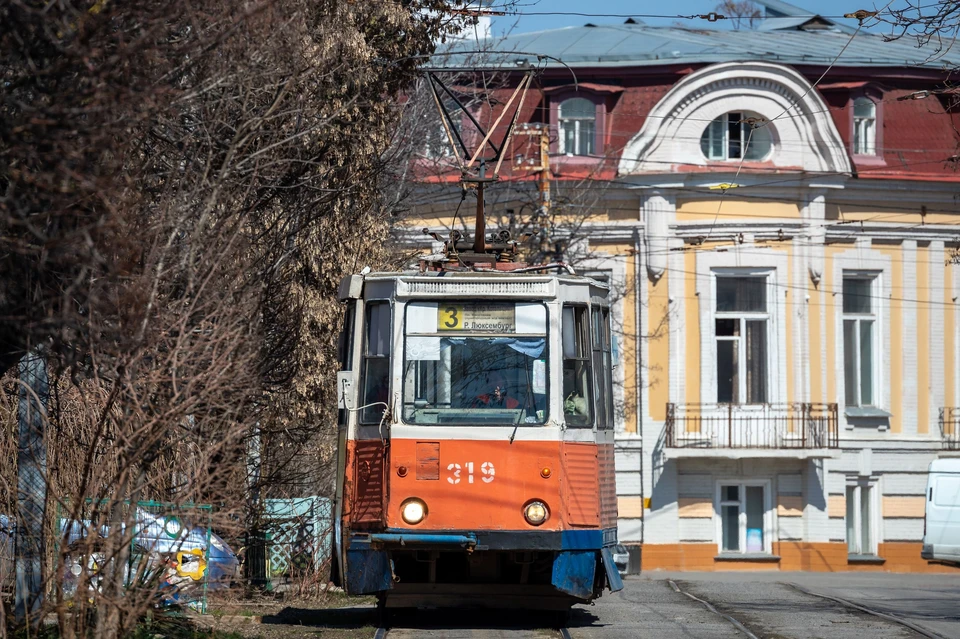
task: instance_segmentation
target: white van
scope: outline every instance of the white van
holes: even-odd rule
[[[921,557],[928,560],[960,565],[960,458],[937,459],[930,464],[928,477],[924,526],[924,533]]]

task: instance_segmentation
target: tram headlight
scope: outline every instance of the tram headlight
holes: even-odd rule
[[[425,517],[427,513],[426,503],[419,499],[414,498],[406,500],[402,503],[400,508],[401,512],[401,516],[405,523],[412,525],[419,524]]]
[[[549,515],[549,510],[544,502],[537,500],[529,502],[525,507],[523,511],[526,521],[532,525],[539,525],[546,521]]]

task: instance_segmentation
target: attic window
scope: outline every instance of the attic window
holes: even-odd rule
[[[767,126],[760,126],[753,128],[745,121],[750,118],[763,119],[758,114],[747,112],[730,112],[715,119],[705,129],[701,137],[701,149],[706,159],[719,161],[736,160],[762,161],[768,157],[772,146],[770,133]]]
[[[573,98],[563,101],[559,106],[559,151],[567,155],[587,156],[593,154],[596,134],[596,106],[592,101],[582,98]]]
[[[867,97],[859,97],[854,100],[854,111],[853,118],[854,130],[853,143],[855,155],[876,155],[876,134],[877,108],[875,103]]]

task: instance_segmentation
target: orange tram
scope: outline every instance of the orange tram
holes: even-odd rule
[[[338,383],[340,406],[334,577],[350,595],[376,594],[383,608],[477,605],[562,610],[623,587],[610,550],[617,542],[610,300],[608,285],[576,274],[562,263],[538,267],[498,263],[495,256],[490,263],[451,269],[435,265],[407,272],[354,274],[343,281],[339,295],[346,308]]]

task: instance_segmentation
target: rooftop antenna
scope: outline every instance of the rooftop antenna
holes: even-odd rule
[[[485,130],[455,93],[438,77],[438,73],[453,70],[447,69],[426,69],[426,77],[444,129],[453,151],[453,156],[461,172],[460,182],[463,189],[476,189],[477,201],[474,235],[472,244],[457,231],[452,232],[447,242],[424,228],[425,233],[444,243],[446,261],[476,265],[488,263],[494,267],[498,264],[514,263],[518,252],[518,242],[511,238],[508,230],[502,230],[490,242],[486,236],[484,197],[485,185],[499,181],[499,173],[529,88],[533,81],[534,69],[526,65],[525,73],[489,130]],[[448,96],[482,136],[482,140],[475,150],[471,153],[454,123],[450,110],[441,98],[441,92]],[[499,143],[494,142],[493,136],[508,114],[512,114],[506,129]],[[458,73],[482,71],[480,69],[460,69]],[[492,162],[493,168],[492,175],[487,175],[488,167]],[[493,155],[482,156],[485,150]]]

